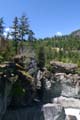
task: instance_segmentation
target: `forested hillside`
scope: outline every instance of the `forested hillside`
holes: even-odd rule
[[[39,39],[39,40],[35,42],[35,47],[37,50],[37,52],[40,45],[44,47],[45,49],[46,63],[50,62],[49,61],[53,59],[54,60],[56,60],[65,62],[78,63],[76,64],[80,65],[80,38],[71,34],[72,35],[60,36],[61,37],[57,36],[51,38]]]
[[[36,54],[36,59],[38,59],[38,54],[40,50],[40,47],[43,47],[44,49],[46,67],[50,61],[53,60],[67,62],[79,64],[77,65],[80,66],[80,38],[79,36],[80,32],[79,30],[75,31],[68,35],[60,36],[54,36],[50,38],[38,39],[34,37],[34,33],[30,28],[29,21],[28,23],[28,18],[24,15],[22,15],[21,18],[15,17],[12,23],[12,27],[11,25],[10,29],[9,33],[8,31],[6,36],[4,36],[4,28],[5,30],[4,22],[3,18],[0,18],[0,62],[2,62],[6,61],[11,60],[14,56],[22,54],[26,52],[26,50],[31,49],[33,49]]]

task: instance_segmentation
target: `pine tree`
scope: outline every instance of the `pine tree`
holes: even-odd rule
[[[31,47],[33,45],[34,37],[34,32],[31,30],[29,30],[28,36],[28,40],[30,44]]]
[[[3,37],[4,29],[4,23],[3,18],[0,18],[0,37]]]
[[[17,55],[18,52],[18,43],[20,35],[19,30],[19,22],[17,17],[15,17],[13,22],[13,26],[12,27],[11,26],[12,30],[11,34],[14,41],[15,49]]]
[[[29,31],[29,30],[28,17],[27,19],[26,15],[22,15],[22,17],[20,19],[20,27],[19,25],[20,35],[21,43],[22,51],[22,53],[24,48],[23,47],[23,41],[25,40],[25,36],[28,35]]]
[[[23,16],[20,18],[20,31],[21,39],[23,42],[25,35],[27,35],[29,32],[29,28],[28,19],[25,15],[21,15]]]
[[[42,45],[39,49],[38,60],[38,64],[40,69],[42,70],[45,65],[45,51],[43,46]]]

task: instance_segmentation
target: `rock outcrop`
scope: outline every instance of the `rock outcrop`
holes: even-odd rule
[[[65,114],[64,108],[59,104],[46,104],[48,105],[44,105],[43,110],[44,116],[44,120],[65,120],[66,115]]]
[[[62,73],[60,72],[64,73],[62,72],[67,73],[74,73],[78,66],[76,65],[78,64],[66,63],[65,63],[57,61],[51,61],[50,64],[52,67],[54,73],[60,73],[58,72]]]
[[[53,76],[55,76],[55,82],[56,80],[55,84],[58,83],[59,83],[59,87],[58,85],[59,88],[56,87],[55,89],[56,93],[58,88],[59,89],[61,90],[61,96],[70,97],[76,98],[79,99],[80,97],[80,76],[77,74],[68,74],[68,75],[65,73],[57,73]]]
[[[56,72],[58,73],[52,73],[45,68],[41,70],[37,67],[37,64],[36,62],[32,57],[31,60],[29,64],[29,67],[28,65],[24,67],[24,65],[20,62],[16,62],[16,61],[10,64],[7,67],[4,73],[3,70],[0,75],[0,88],[2,92],[3,93],[0,93],[0,116],[0,120],[2,120],[1,118],[2,116],[3,120],[15,120],[13,119],[20,120],[44,120],[65,120],[65,114],[64,107],[75,107],[71,105],[76,105],[76,107],[79,107],[80,101],[75,99],[77,98],[78,100],[80,97],[80,76],[77,74],[72,74],[75,70],[77,66],[75,65],[71,65],[71,67],[69,63],[69,66],[64,64],[62,65],[60,62],[60,67],[59,65],[54,69],[58,71],[58,67],[60,68],[59,71]],[[67,97],[67,99],[62,98],[58,96],[62,96]],[[54,99],[55,102],[53,103],[53,98],[56,98],[54,97],[58,97],[58,98]],[[60,72],[64,71],[66,73],[59,73],[60,70]],[[71,74],[66,74],[70,71]],[[2,68],[6,66],[1,66]],[[69,98],[71,99],[68,100],[68,98]],[[72,103],[72,104],[70,103],[71,101]],[[1,80],[4,79],[6,80]],[[7,69],[8,67],[8,71]],[[7,79],[8,77],[8,81]],[[3,84],[3,88],[2,86]]]
[[[61,96],[53,99],[53,103],[60,104],[65,108],[75,108],[80,109],[80,100],[78,99],[72,98],[68,98]]]
[[[0,71],[1,69],[0,76],[0,120],[1,120],[1,119],[5,113],[7,109],[8,106],[17,107],[17,106],[21,107],[19,106],[30,105],[32,102],[34,97],[33,97],[34,95],[32,94],[35,94],[35,88],[33,84],[34,84],[33,81],[33,77],[27,72],[26,71],[24,68],[24,67],[17,63],[9,63],[9,64],[2,66],[0,66]]]
[[[75,116],[69,115],[67,117],[66,115],[66,120],[77,120],[77,118]]]

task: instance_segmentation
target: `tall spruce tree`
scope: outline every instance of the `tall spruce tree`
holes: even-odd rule
[[[4,22],[2,16],[0,19],[0,37],[3,37],[4,29]]]
[[[29,30],[28,36],[28,40],[30,44],[31,47],[33,45],[34,37],[34,32],[31,30]]]
[[[22,53],[24,48],[23,45],[23,41],[25,40],[25,36],[28,35],[29,31],[29,27],[28,18],[27,19],[26,15],[22,15],[22,17],[20,19],[20,27],[19,25],[20,35],[21,43]]]
[[[45,64],[45,51],[43,46],[42,45],[39,49],[38,58],[38,64],[40,69],[42,70],[44,68]]]
[[[18,52],[18,43],[20,35],[19,30],[19,22],[18,17],[15,17],[13,23],[12,28],[11,26],[12,30],[11,34],[14,41],[15,49],[16,55]]]
[[[20,19],[20,32],[22,42],[25,38],[24,39],[25,35],[27,35],[29,33],[29,29],[28,18],[27,19],[26,15],[22,15],[22,17]]]

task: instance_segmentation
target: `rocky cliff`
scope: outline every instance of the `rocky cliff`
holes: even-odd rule
[[[69,66],[68,68],[70,68],[67,70],[71,70],[71,73],[64,73],[57,71],[53,73],[49,71],[45,68],[42,70],[40,70],[34,60],[29,64],[28,68],[22,67],[24,66],[20,63],[14,63],[9,64],[8,69],[8,71],[6,71],[0,74],[0,98],[0,119],[7,120],[15,120],[13,119],[19,120],[23,120],[21,119],[28,120],[70,120],[65,115],[64,107],[72,107],[72,104],[74,104],[73,107],[80,107],[78,106],[80,95],[80,87],[79,89],[80,83],[80,75],[76,74],[73,74],[72,72],[75,66],[73,68]],[[66,97],[64,101],[63,97]],[[63,68],[66,66],[64,65],[62,68]],[[61,95],[62,97],[62,98],[60,97]],[[26,70],[27,68],[27,72]]]

